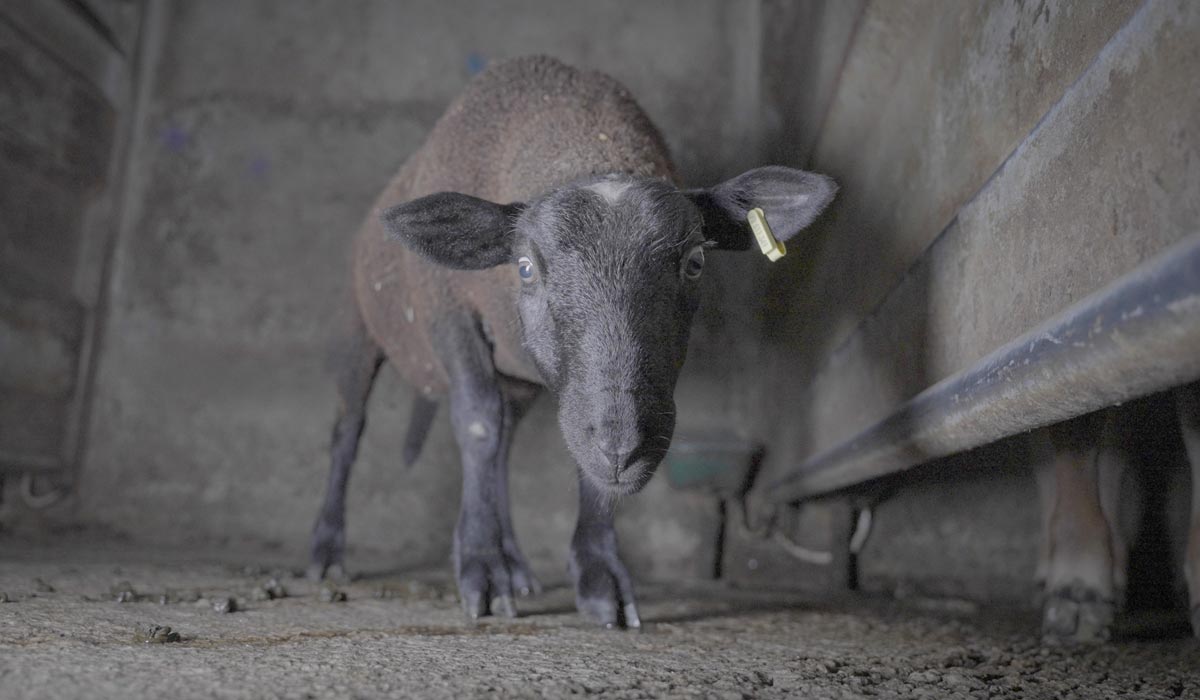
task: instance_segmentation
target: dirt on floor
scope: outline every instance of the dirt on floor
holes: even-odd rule
[[[1200,646],[1185,633],[1141,640],[1139,628],[1126,629],[1123,639],[1104,647],[1072,649],[1043,647],[1036,634],[1037,618],[1027,611],[980,610],[968,603],[905,602],[853,597],[818,603],[784,595],[730,590],[717,585],[641,585],[642,632],[595,629],[574,614],[572,592],[561,582],[537,598],[522,600],[519,619],[465,621],[446,570],[368,574],[337,588],[316,586],[266,557],[142,549],[127,545],[71,541],[31,544],[0,537],[0,619],[0,698],[138,697],[554,697],[596,695],[610,697],[799,698],[1200,698]]]

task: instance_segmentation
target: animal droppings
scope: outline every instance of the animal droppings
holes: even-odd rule
[[[277,578],[272,578],[258,586],[252,591],[251,596],[255,601],[266,601],[279,599],[287,597],[287,591]]]
[[[170,626],[150,625],[136,629],[133,638],[133,643],[150,644],[157,644],[174,643],[182,641],[182,637],[179,633],[172,630]]]
[[[223,597],[214,600],[212,604],[212,608],[214,612],[223,614],[236,612],[238,609],[237,601],[231,597]]]
[[[182,592],[178,592],[168,589],[158,596],[158,604],[163,605],[182,603],[194,603],[202,599],[202,597],[199,591],[194,590]]]

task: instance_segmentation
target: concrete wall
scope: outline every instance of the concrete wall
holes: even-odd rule
[[[766,329],[771,369],[764,373],[764,419],[777,437],[766,474],[779,474],[859,433],[924,388],[970,364],[1198,228],[1200,209],[1200,13],[1195,3],[1171,0],[1113,2],[868,3],[860,14],[842,65],[823,69],[840,73],[811,148],[789,155],[837,178],[844,188],[830,215],[771,272]],[[945,590],[1020,597],[1014,570],[1032,575],[1036,538],[1036,498],[1018,452],[962,455],[936,465],[951,481],[918,481],[879,509],[876,523],[891,549],[867,548],[859,569],[868,588],[911,572],[930,580],[942,576]],[[972,550],[923,558],[919,567],[893,551],[923,539],[935,522],[982,522],[1006,536],[988,537],[983,526],[950,528],[956,533],[972,532]],[[820,96],[831,78],[802,74],[767,97],[789,114],[798,92]],[[997,502],[1008,504],[1001,519],[988,522]],[[799,123],[815,123],[801,110]],[[801,49],[792,60],[808,60]],[[910,515],[925,512],[926,523]]]
[[[85,407],[94,327],[101,305],[100,282],[105,250],[113,228],[121,138],[119,126],[130,80],[123,35],[108,34],[104,23],[91,23],[87,14],[61,0],[38,3],[0,2],[0,476],[23,472],[64,474],[74,468]],[[114,26],[136,22],[136,6],[117,0],[95,0]]]
[[[328,440],[336,403],[326,352],[347,288],[347,244],[375,195],[484,61],[540,51],[608,72],[627,84],[665,133],[685,179],[702,184],[729,175],[753,157],[757,65],[743,47],[757,41],[756,3],[698,2],[368,2],[150,2],[144,44],[145,73],[132,151],[126,223],[117,245],[89,455],[79,490],[81,518],[152,539],[255,540],[294,550],[299,564],[324,486]],[[446,559],[458,503],[459,467],[444,410],[417,466],[406,473],[398,457],[412,392],[386,368],[372,397],[368,426],[349,492],[349,566],[358,569]],[[512,479],[518,536],[547,578],[561,577],[575,512],[574,467],[557,432],[553,405],[540,402],[517,435]],[[621,532],[632,567],[648,577],[710,568],[716,503],[670,491],[661,479],[622,509]],[[721,397],[734,393],[719,380],[685,381],[685,394]],[[704,356],[715,333],[700,330],[697,355]]]

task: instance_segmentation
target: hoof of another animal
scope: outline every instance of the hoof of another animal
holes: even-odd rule
[[[1043,613],[1043,641],[1048,644],[1098,644],[1110,639],[1115,613],[1115,604],[1110,600],[1104,600],[1092,591],[1076,588],[1071,588],[1057,591],[1047,597]]]
[[[473,620],[475,620],[488,614],[486,601],[483,595],[477,592],[467,592],[462,595],[461,600],[462,607],[466,616]]]
[[[642,624],[635,604],[626,604],[623,609],[623,620],[626,628],[640,631]]]
[[[349,583],[352,578],[342,563],[336,563],[329,566],[325,572],[325,578],[326,580],[341,584]]]
[[[513,598],[510,596],[501,596],[492,600],[491,605],[491,611],[496,615],[511,618],[516,618],[518,614]]]
[[[579,612],[586,619],[607,629],[616,629],[619,625],[617,608],[609,598],[577,598],[576,605]]]
[[[331,581],[337,583],[350,583],[350,577],[341,563],[337,563],[329,565],[324,565],[317,563],[313,563],[306,569],[306,578],[313,583],[320,583],[324,581]]]

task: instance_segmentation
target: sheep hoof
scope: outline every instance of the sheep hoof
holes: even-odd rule
[[[619,628],[640,630],[642,624],[633,593],[632,581],[623,564],[614,556],[596,556],[588,554],[574,553],[570,567],[575,583],[577,609],[583,617],[594,623],[610,629]]]
[[[512,587],[518,596],[525,598],[540,594],[542,590],[542,585],[513,541],[506,539],[502,548],[511,578]]]
[[[487,553],[475,553],[463,557],[456,567],[458,571],[457,581],[464,613],[471,619],[492,615],[514,618],[518,616],[513,594],[513,583],[515,578],[512,574],[512,563],[499,551]]]

